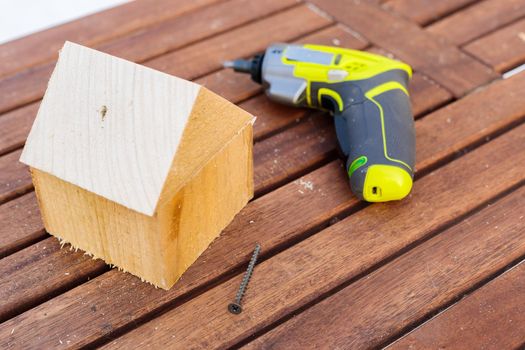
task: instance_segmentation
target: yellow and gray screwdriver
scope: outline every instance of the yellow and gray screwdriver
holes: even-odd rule
[[[241,59],[233,61],[225,62],[224,66],[239,72],[249,73],[254,81],[263,85],[268,96],[273,100],[295,106],[315,108],[328,111],[333,114],[339,147],[346,158],[346,167],[352,191],[360,198],[370,202],[379,202],[402,199],[409,194],[412,187],[413,172],[415,160],[415,137],[414,124],[407,87],[412,71],[407,64],[378,55],[360,51],[319,45],[305,45],[273,44],[263,53],[248,60]]]

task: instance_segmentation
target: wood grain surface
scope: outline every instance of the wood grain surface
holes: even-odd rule
[[[417,149],[418,169],[426,170],[433,164],[452,157],[454,153],[468,146],[470,142],[479,142],[497,131],[521,120],[524,114],[518,111],[523,110],[522,100],[514,98],[505,92],[510,88],[523,85],[524,74],[520,74],[510,79],[497,82],[487,89],[478,92],[453,104],[445,111],[437,111],[416,122],[418,139],[430,141],[419,143]],[[325,118],[318,117],[299,124],[299,125],[255,145],[254,151],[255,155],[256,192],[260,193],[265,186],[276,187],[275,183],[276,179],[280,181],[291,171],[303,174],[305,168],[310,168],[316,163],[311,163],[310,159],[322,161],[322,153],[331,152],[335,144],[333,136],[327,137],[324,142],[318,143],[320,139],[318,129],[315,125],[325,125],[326,132],[332,135],[332,131]],[[480,111],[486,110],[486,95],[502,95],[498,100],[502,105],[491,112],[484,114],[480,119]],[[31,229],[16,235],[14,242],[25,239],[24,234],[32,237],[36,233]],[[295,128],[310,130],[310,134],[304,135],[301,142],[293,136],[298,134]],[[280,115],[267,114],[277,119]],[[348,192],[348,188],[344,187],[343,194]],[[41,230],[36,234],[45,235]],[[319,208],[327,208],[325,203]],[[309,224],[306,218],[304,224]],[[456,136],[452,136],[452,130]],[[295,143],[288,140],[296,140]]]
[[[383,6],[387,9],[396,12],[413,21],[421,25],[425,25],[442,17],[444,17],[451,13],[476,2],[476,0],[442,0],[438,1],[426,0],[386,0]]]
[[[521,188],[510,196],[490,206],[418,247],[345,288],[272,330],[246,348],[265,348],[344,347],[359,348],[380,347],[392,335],[450,302],[466,291],[471,286],[481,282],[525,254],[525,222],[515,220],[516,215],[520,215],[525,196],[525,189]],[[146,333],[155,324],[160,328],[162,318],[158,318],[159,322],[151,322],[141,329]],[[138,339],[137,334],[130,333],[124,340]],[[399,227],[396,231],[403,237],[407,234]],[[160,332],[151,332],[152,338],[156,340]],[[376,249],[371,246],[368,255]],[[481,341],[482,348],[489,344]],[[434,342],[430,347],[438,347]],[[127,343],[116,342],[122,345]]]
[[[424,238],[508,189],[524,182],[525,154],[523,150],[525,139],[525,125],[512,131],[504,138],[500,138],[441,168],[417,182],[409,200],[370,206],[303,241],[259,265],[253,276],[243,309],[252,311],[237,315],[229,315],[224,302],[234,291],[240,276],[206,292],[175,309],[164,314],[108,344],[107,348],[127,348],[131,346],[170,346],[201,348],[231,346],[326,293],[335,287],[373,267],[377,262],[396,254],[398,250]],[[376,325],[373,315],[384,318],[392,315],[385,310],[377,313],[373,308],[382,300],[388,310],[391,300],[380,287],[385,285],[378,281],[377,286],[363,289],[359,298],[349,294],[353,286],[344,289],[270,332],[268,337],[259,338],[262,344],[268,343],[281,348],[330,347],[353,345],[370,346],[384,338],[381,331],[359,333],[358,329],[366,329],[366,324]],[[508,263],[525,252],[523,223],[511,230],[496,231],[491,238],[497,241],[505,231],[513,240],[504,246],[509,250],[495,249],[498,254],[487,256],[506,258]],[[505,178],[486,179],[492,171],[479,160],[497,155],[514,155],[505,162],[498,163]],[[398,278],[393,272],[384,274],[399,283],[416,274],[407,273],[406,278]],[[483,263],[482,272],[494,263],[476,255],[478,264]],[[440,293],[427,284],[427,291],[432,295],[444,297],[446,293]],[[407,300],[405,294],[395,293],[391,287],[388,292],[398,296],[400,304]],[[473,268],[459,264],[459,277]],[[478,227],[472,231],[472,242],[479,241]],[[402,327],[400,320],[393,320],[387,327]],[[424,264],[409,263],[405,266],[415,266],[424,271]],[[441,240],[459,234],[452,233],[440,235]],[[524,162],[523,167],[514,167],[515,162]],[[426,296],[422,295],[420,303],[427,304]],[[364,278],[360,284],[370,283],[370,278]],[[518,206],[513,203],[510,207],[519,212]],[[470,178],[468,183],[461,182],[461,178]],[[387,326],[385,322],[377,321],[377,325]],[[355,305],[360,298],[363,304],[359,306]],[[513,220],[508,220],[508,226],[514,225]],[[464,248],[452,243],[459,251]],[[418,283],[408,283],[410,289]],[[466,277],[475,278],[474,272]],[[412,261],[425,261],[419,257]],[[466,249],[474,253],[478,249]],[[517,198],[525,198],[517,193]],[[492,245],[490,240],[485,246]],[[194,332],[196,326],[200,331]]]
[[[463,45],[518,19],[525,15],[525,3],[521,0],[485,0],[466,8],[427,27],[426,30],[445,39],[450,43],[456,45]]]
[[[519,211],[523,204],[523,169],[524,73],[500,81],[499,75],[525,62],[521,41],[523,3],[515,0],[440,0],[395,0],[299,1],[201,0],[193,2],[140,0],[41,32],[0,46],[0,274],[0,348],[136,347],[147,342],[157,346],[220,347],[225,345],[271,348],[287,347],[386,346],[400,338],[394,346],[423,348],[450,347],[520,348],[524,343],[521,327],[521,266],[499,275],[524,259],[523,226]],[[163,292],[65,247],[44,232],[27,168],[17,161],[64,39],[71,40],[192,79],[259,117],[254,127],[255,184],[257,196],[185,274],[174,290]],[[410,88],[417,133],[417,169],[414,195],[406,202],[367,206],[351,196],[336,150],[331,119],[316,112],[271,103],[250,78],[221,68],[222,60],[250,56],[274,41],[313,43],[370,50],[406,61],[416,69]],[[245,299],[245,310],[238,318],[226,312],[256,241],[264,248]]]
[[[525,280],[525,262],[523,261],[516,266],[469,295],[390,346],[389,349],[422,349],[432,347],[449,348],[479,348],[499,350],[508,349],[519,349],[525,342]],[[503,216],[510,220],[509,214],[515,213],[519,217],[523,217],[513,208],[501,208],[502,203],[523,206],[523,203],[505,199],[493,212],[499,215],[498,220]],[[493,220],[490,224],[497,224]],[[525,195],[521,190],[521,196]]]
[[[45,237],[45,234],[36,198],[34,192],[31,192],[6,203],[0,206],[0,259],[17,250],[24,248],[29,244]]]
[[[466,213],[481,202],[488,200],[512,184],[520,181],[522,174],[514,162],[521,162],[516,158],[504,157],[508,168],[502,168],[503,163],[499,164],[498,168],[506,178],[486,176],[491,170],[482,160],[490,158],[492,154],[503,154],[521,149],[520,141],[524,134],[522,126],[519,130],[512,132],[512,137],[499,138],[482,147],[483,151],[475,151],[448,166],[446,172],[424,177],[423,183],[416,182],[416,186],[426,202],[419,204],[410,205],[411,201],[397,203],[400,212],[393,210],[393,205],[372,206],[366,215],[370,215],[370,219],[363,219],[358,214],[350,216],[346,224],[338,226],[342,235],[346,232],[345,226],[359,227],[367,222],[377,227],[377,210],[388,217],[392,216],[403,228],[412,225],[417,228],[412,239],[416,240],[431,232],[461,213]],[[297,235],[321,224],[317,219],[309,222],[305,207],[297,203],[297,196],[315,197],[319,200],[328,200],[325,204],[311,205],[307,208],[316,208],[323,213],[328,209],[328,203],[335,207],[336,213],[341,209],[350,210],[349,205],[355,206],[356,201],[344,202],[343,206],[332,202],[338,196],[321,194],[326,190],[318,176],[315,172],[275,191],[248,206],[232,224],[236,229],[231,232],[229,227],[223,234],[188,271],[181,281],[177,288],[154,298],[158,305],[190,291],[199,285],[195,279],[206,281],[228,271],[226,267],[218,268],[224,259],[224,249],[228,249],[229,263],[236,267],[248,258],[243,252],[250,251],[250,242],[259,241],[267,249],[273,250],[274,244],[284,244],[293,237],[288,236],[292,231]],[[40,324],[61,322],[64,308],[71,310],[75,309],[74,313],[87,323],[79,324],[68,323],[61,326],[64,335],[77,333],[78,338],[73,343],[79,345],[86,344],[106,333],[123,326],[122,314],[112,314],[108,312],[114,305],[128,305],[122,311],[129,315],[124,319],[135,319],[145,312],[151,312],[152,301],[140,298],[152,295],[153,289],[121,275],[116,271],[111,271],[57,298],[51,303],[45,303],[38,307],[9,321],[4,325],[19,324],[27,324],[28,328],[35,319],[33,313],[46,313],[46,317],[37,319]],[[242,232],[247,221],[252,235],[249,240],[244,232],[242,245],[232,250],[229,240],[237,241],[234,231]],[[81,303],[77,304],[75,295],[82,295],[84,301],[90,300],[100,309],[106,310],[102,319],[99,314],[94,314]],[[349,189],[344,182],[329,181],[325,185],[344,186],[345,191],[332,189],[328,193],[337,193],[344,198]],[[46,335],[33,332],[33,336],[24,338],[21,344],[28,345],[37,341],[41,343]],[[256,203],[266,203],[271,201],[268,215],[260,209],[256,209]],[[199,267],[205,268],[211,262],[217,269],[213,271],[206,270],[206,277],[198,272]],[[384,218],[384,230],[406,230],[397,227]],[[122,293],[126,288],[120,283],[135,283],[132,288],[136,293]],[[326,174],[327,178],[336,178],[343,175],[335,166],[334,172]],[[388,237],[387,242],[394,245],[393,236],[385,231],[378,239]],[[278,229],[272,229],[265,220],[261,221],[261,215],[277,225]],[[291,205],[302,213],[292,214],[289,210],[283,211],[283,209]],[[375,244],[376,242],[366,235],[360,238],[367,244]],[[111,324],[111,328],[104,329],[96,326],[102,322]],[[116,290],[111,300],[106,299],[110,288]],[[433,208],[423,215],[417,211],[425,207]],[[408,242],[400,238],[398,250]],[[367,259],[374,257],[368,253],[364,254],[367,249],[360,249]],[[419,217],[423,221],[415,223],[408,218]],[[254,214],[253,219],[242,214],[247,211]],[[290,220],[295,216],[298,223],[298,228]],[[463,178],[470,178],[468,184],[458,180]],[[295,196],[281,194],[289,191],[295,192]],[[450,199],[459,196],[463,200],[455,202]],[[81,327],[84,336],[79,336],[77,327]],[[283,233],[282,221],[286,219],[286,229]],[[313,269],[317,269],[316,259],[312,259]],[[436,190],[430,191],[431,186],[425,183],[435,184]],[[305,292],[318,293],[317,286],[314,292],[305,288]],[[365,269],[358,261],[356,268]],[[52,344],[54,340],[50,337],[45,340]],[[100,283],[104,284],[103,292],[99,289]],[[0,335],[5,328],[3,324],[0,328]],[[262,231],[254,231],[255,227],[260,227]],[[290,205],[284,204],[282,200],[289,201]],[[275,216],[274,212],[280,212],[280,216]],[[521,157],[525,152],[517,152]],[[144,292],[139,292],[139,288],[144,288]],[[438,212],[438,203],[442,209]],[[213,254],[213,259],[207,254]],[[430,119],[426,117],[422,122]],[[316,213],[314,218],[319,218]]]
[[[466,51],[482,60],[499,72],[504,72],[525,62],[525,18],[508,26],[491,33],[471,43],[464,48]]]

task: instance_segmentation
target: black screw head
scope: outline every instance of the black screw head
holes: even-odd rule
[[[236,303],[230,303],[228,306],[228,310],[233,314],[240,314],[242,312],[242,308],[240,304]]]

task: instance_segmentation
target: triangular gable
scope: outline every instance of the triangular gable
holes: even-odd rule
[[[72,43],[66,42],[62,50],[20,160],[24,163],[141,213],[148,215],[153,215],[165,181],[195,101],[200,89],[199,85],[140,65]]]

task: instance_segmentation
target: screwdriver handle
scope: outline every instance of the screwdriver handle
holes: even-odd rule
[[[344,107],[334,113],[336,132],[340,147],[347,159],[346,166],[352,191],[360,198],[370,202],[378,202],[402,199],[409,193],[412,187],[412,183],[415,158],[415,139],[414,122],[407,87],[409,78],[406,72],[401,70],[391,70],[364,81],[348,81],[331,88],[336,90],[341,97]]]

